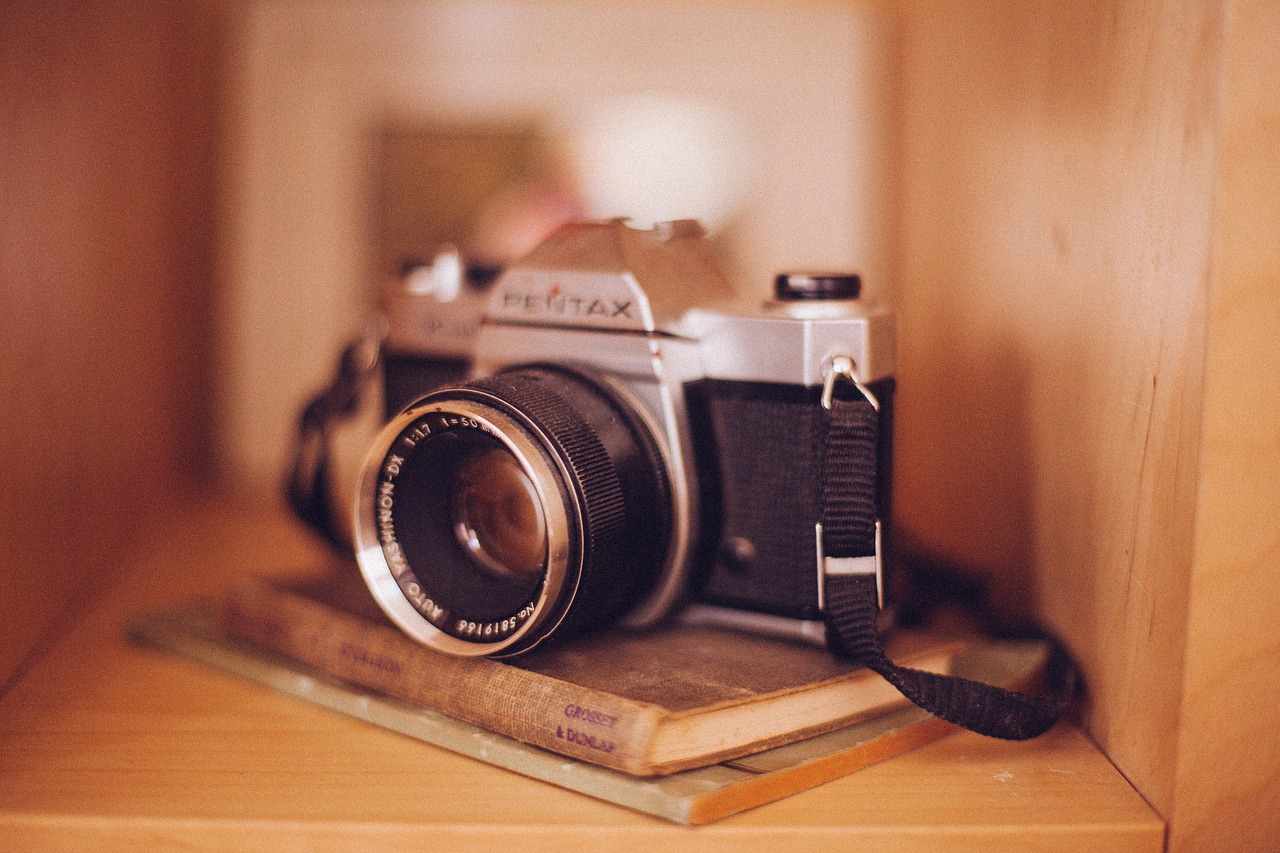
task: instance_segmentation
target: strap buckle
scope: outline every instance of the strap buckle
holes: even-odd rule
[[[819,607],[825,613],[826,605],[824,592],[826,579],[833,576],[872,576],[875,580],[878,608],[883,609],[884,603],[882,532],[881,522],[878,518],[875,522],[875,551],[873,555],[854,557],[831,557],[826,555],[824,545],[823,526],[821,522],[815,524],[817,552]]]

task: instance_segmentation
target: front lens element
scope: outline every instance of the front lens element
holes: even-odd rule
[[[527,577],[537,575],[543,570],[547,541],[543,511],[534,484],[511,454],[499,449],[492,449],[462,462],[453,485],[453,518],[455,535],[480,568],[501,576]]]

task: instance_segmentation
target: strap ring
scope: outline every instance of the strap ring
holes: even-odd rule
[[[833,405],[836,380],[843,379],[852,383],[877,412],[881,410],[879,401],[866,385],[858,379],[856,362],[850,357],[845,355],[835,355],[828,358],[821,367],[824,381],[821,399],[821,404],[824,410],[830,411]]]

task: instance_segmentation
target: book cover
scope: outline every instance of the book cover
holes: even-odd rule
[[[218,603],[214,612],[223,631],[338,677],[535,746],[638,776],[657,776],[713,764],[810,737],[909,704],[898,691],[873,672],[835,658],[822,648],[720,629],[675,624],[645,633],[610,631],[551,645],[510,661],[443,655],[414,641],[383,619],[362,587],[340,574],[288,587],[257,581],[247,583]],[[889,653],[901,662],[936,671],[948,671],[957,642],[905,632],[891,640]]]

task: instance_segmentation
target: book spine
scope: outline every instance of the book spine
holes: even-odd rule
[[[421,646],[392,627],[369,623],[339,610],[260,583],[226,596],[216,610],[217,620],[223,631],[350,682],[426,707],[538,747],[636,775],[652,774],[645,760],[662,712],[657,707],[565,683],[527,670],[486,659],[449,657]]]

